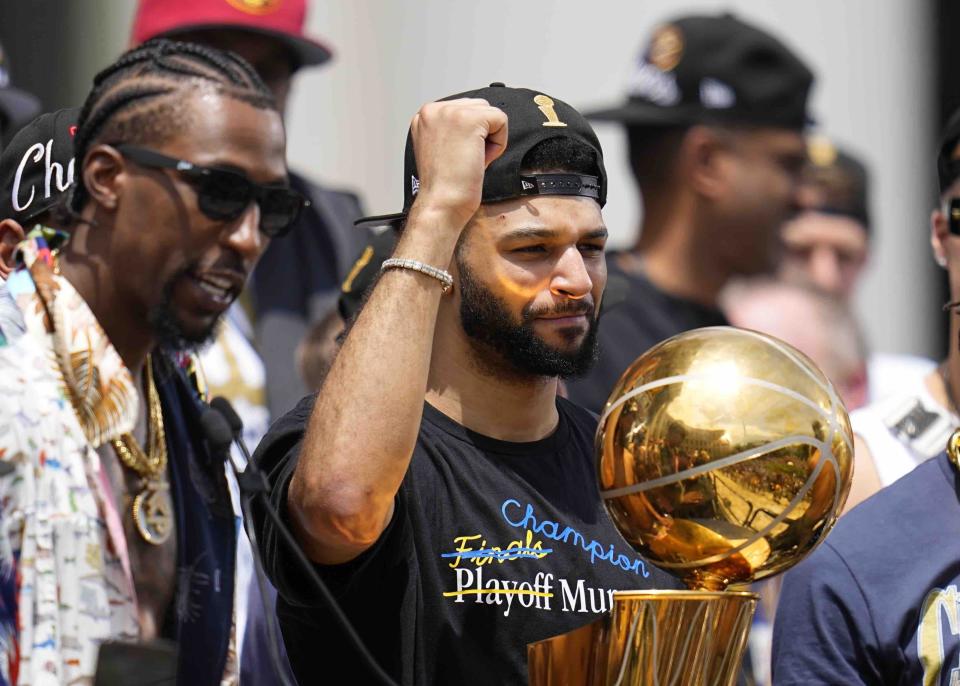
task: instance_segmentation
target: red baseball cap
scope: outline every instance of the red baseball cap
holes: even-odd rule
[[[307,0],[140,0],[133,25],[132,38],[135,43],[141,43],[156,37],[167,37],[187,31],[228,28],[252,32],[277,39],[289,48],[296,58],[299,66],[323,64],[333,56],[331,50],[320,42],[304,35],[303,30],[306,16]]]

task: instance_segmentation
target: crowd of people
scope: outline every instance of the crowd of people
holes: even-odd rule
[[[732,14],[668,17],[644,42],[622,103],[581,113],[556,94],[497,82],[426,103],[412,116],[404,155],[403,206],[397,214],[364,218],[358,194],[320,186],[288,167],[284,112],[296,73],[328,62],[331,49],[304,32],[307,0],[288,0],[266,9],[228,0],[139,0],[129,49],[97,73],[84,102],[52,113],[11,80],[0,55],[0,684],[146,683],[145,674],[183,684],[324,684],[345,668],[362,684],[527,683],[527,644],[576,629],[610,608],[592,600],[616,589],[681,589],[677,577],[652,565],[626,543],[605,513],[593,470],[597,418],[618,378],[643,351],[676,334],[699,327],[735,325],[776,335],[812,357],[850,408],[857,438],[855,478],[847,510],[825,543],[764,595],[741,684],[955,684],[960,670],[960,565],[949,541],[960,529],[957,468],[944,448],[957,426],[960,374],[960,112],[946,126],[937,156],[941,200],[929,219],[934,257],[950,278],[948,358],[941,362],[871,352],[850,304],[873,243],[869,173],[857,154],[810,130],[808,98],[815,76],[801,55],[767,30]],[[607,171],[592,121],[622,126],[644,218],[629,249],[607,251]],[[650,448],[666,459],[698,463],[682,439]],[[761,490],[774,488],[747,463],[731,472]]]

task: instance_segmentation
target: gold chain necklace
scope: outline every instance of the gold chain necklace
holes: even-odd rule
[[[142,538],[150,544],[159,545],[167,541],[172,531],[173,508],[166,473],[168,459],[160,398],[154,382],[151,360],[148,355],[145,366],[146,390],[148,406],[147,447],[149,452],[145,452],[130,433],[125,433],[110,442],[122,464],[140,475],[140,491],[133,500],[132,515],[138,531]]]

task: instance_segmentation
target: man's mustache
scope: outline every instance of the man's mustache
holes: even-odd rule
[[[532,309],[525,312],[524,319],[528,321],[539,317],[548,316],[567,316],[586,315],[595,316],[595,307],[593,298],[589,296],[579,300],[569,300],[562,304],[553,308]]]

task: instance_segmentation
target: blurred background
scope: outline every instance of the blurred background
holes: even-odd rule
[[[328,185],[352,188],[362,196],[368,213],[397,211],[401,204],[402,150],[410,117],[422,102],[497,81],[543,90],[581,108],[618,102],[635,59],[652,28],[679,13],[730,10],[776,34],[813,66],[817,76],[812,99],[817,128],[866,160],[872,174],[871,210],[876,238],[871,263],[856,298],[857,309],[874,350],[942,356],[945,345],[945,273],[936,267],[929,248],[929,214],[936,202],[935,151],[938,128],[960,100],[960,84],[949,72],[960,50],[948,27],[960,25],[960,6],[948,0],[810,0],[789,3],[764,0],[680,2],[673,0],[611,0],[592,4],[573,0],[454,2],[447,0],[313,0],[307,32],[326,40],[336,55],[328,65],[298,74],[288,118],[291,166]],[[11,64],[13,83],[37,93],[47,110],[81,103],[97,70],[115,58],[128,44],[134,0],[0,0],[0,38]],[[606,218],[614,247],[632,243],[642,210],[637,204],[619,127],[598,125],[611,182]]]

